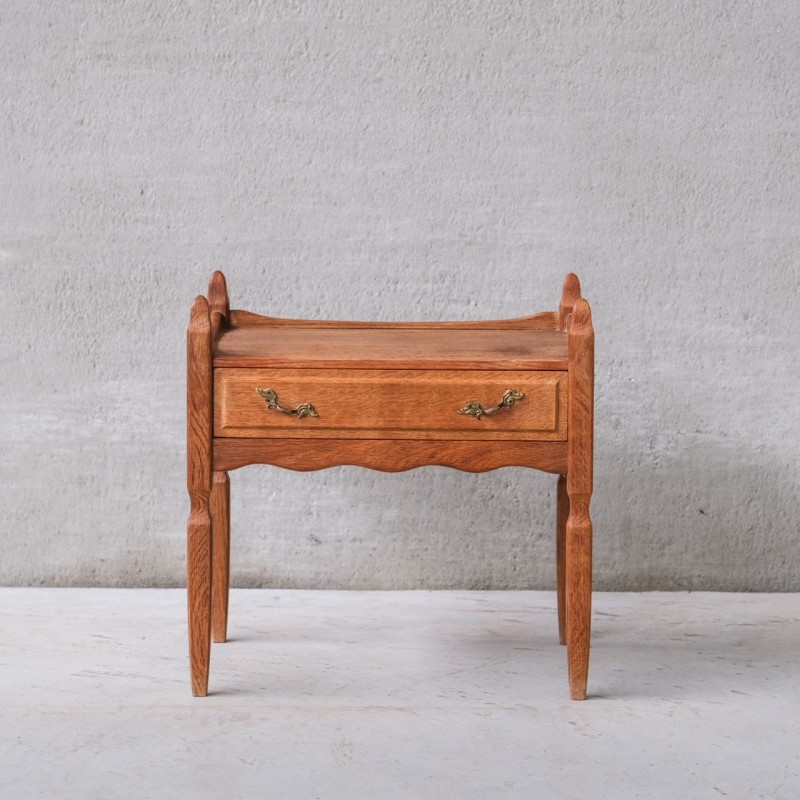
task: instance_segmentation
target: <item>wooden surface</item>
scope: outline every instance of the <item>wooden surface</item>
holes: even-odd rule
[[[572,312],[575,303],[581,296],[580,282],[577,276],[573,273],[569,273],[566,277],[563,285],[558,317],[558,326],[560,330],[566,330],[569,316]]]
[[[311,369],[216,369],[214,374],[215,394],[215,436],[249,437],[276,436],[314,439],[329,437],[379,438],[496,439],[560,440],[566,439],[566,371],[494,371]],[[256,391],[258,387],[275,389],[282,405],[292,408],[311,402],[320,416],[301,418],[270,409]],[[490,416],[476,417],[457,413],[469,402],[476,399],[485,409],[498,404],[507,389],[516,389],[526,395],[509,408],[502,408]],[[392,458],[391,448],[386,449],[387,460]]]
[[[225,642],[227,638],[227,629],[229,586],[230,542],[230,486],[227,472],[215,471],[213,475],[210,505],[213,526],[212,587],[212,641],[217,642]]]
[[[469,472],[483,472],[506,466],[522,466],[557,474],[565,471],[567,460],[567,442],[475,441],[443,442],[437,441],[399,440],[388,443],[384,440],[333,439],[321,440],[291,439],[250,439],[214,438],[214,465],[217,470],[232,470],[251,464],[269,464],[299,471],[308,471],[343,465],[361,466],[382,471],[395,472],[430,465],[446,466]]]
[[[187,484],[191,505],[187,528],[187,579],[190,663],[193,695],[205,696],[207,692],[210,651],[211,616],[212,524],[209,506],[212,478],[212,375],[211,360],[212,336],[208,302],[200,295],[193,304],[187,338]]]
[[[562,645],[566,645],[567,641],[566,630],[566,525],[569,512],[569,499],[566,486],[566,478],[563,474],[557,479],[556,536],[557,601],[558,613],[559,640]]]
[[[556,330],[516,330],[395,327],[360,328],[356,327],[276,327],[262,325],[234,328],[223,333],[216,342],[214,362],[216,367],[279,367],[345,369],[353,368],[405,369],[538,370],[563,370],[567,368],[568,353],[566,333]]]
[[[532,315],[518,318],[486,321],[391,321],[387,322],[377,321],[350,321],[291,319],[266,316],[242,310],[230,310],[230,323],[233,328],[259,325],[273,327],[312,328],[320,329],[341,328],[352,328],[373,330],[382,328],[446,329],[472,330],[481,329],[510,330],[559,330],[559,315],[555,312],[542,312]]]
[[[208,297],[208,302],[210,310],[210,317],[212,328],[212,333],[215,338],[223,332],[229,325],[229,302],[225,277],[221,271],[214,271],[209,282]]]
[[[593,483],[593,397],[594,375],[594,336],[589,305],[584,299],[578,299],[574,305],[569,323],[568,426],[569,430],[566,486],[569,499],[569,511],[566,524],[566,599],[568,664],[571,698],[585,700],[588,671],[591,619],[592,563],[592,526],[589,508]]]
[[[590,638],[592,530],[589,508],[592,493],[594,337],[588,303],[580,297],[580,283],[574,274],[566,276],[559,310],[512,320],[459,323],[386,323],[289,320],[230,310],[225,277],[216,271],[209,285],[209,303],[199,296],[193,306],[188,338],[188,483],[191,505],[188,527],[188,576],[190,655],[193,694],[207,693],[210,640],[226,640],[231,498],[227,471],[258,463],[305,471],[348,464],[386,471],[400,471],[433,464],[477,473],[506,466],[523,466],[557,474],[556,544],[559,639],[566,644],[571,698],[586,698]],[[472,400],[487,408],[498,404],[506,389],[523,391],[525,398],[487,418],[476,419],[456,412]],[[268,408],[256,388],[275,390],[280,405],[292,409],[311,402],[320,416],[300,418]]]
[[[212,533],[212,609],[211,634],[214,642],[225,642],[227,637],[228,595],[229,597],[230,525],[230,492],[228,475],[224,472],[213,472],[210,506],[213,524]],[[208,295],[212,334],[216,338],[228,328],[230,311],[226,280],[224,274],[218,270],[213,273],[209,282]]]

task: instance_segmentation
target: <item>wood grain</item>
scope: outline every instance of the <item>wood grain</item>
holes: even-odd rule
[[[214,371],[215,395],[214,408],[216,436],[249,437],[279,436],[312,439],[329,437],[406,439],[408,438],[566,440],[566,371],[495,371],[311,369],[222,369]],[[457,412],[473,399],[487,408],[499,403],[507,389],[518,389],[526,395],[511,406],[479,419]],[[301,418],[268,408],[256,388],[274,388],[282,405],[293,408],[310,401],[320,416]]]
[[[264,325],[232,329],[224,332],[216,342],[215,367],[363,369],[432,369],[511,370],[566,370],[568,362],[567,336],[562,330],[518,330],[430,328],[378,327],[369,329],[340,327],[328,328],[272,327]]]
[[[210,507],[213,524],[212,611],[212,641],[217,642],[226,642],[227,635],[230,559],[230,486],[228,472],[214,471],[210,501]]]
[[[585,699],[588,673],[591,619],[592,575],[592,526],[589,507],[592,493],[593,475],[594,335],[589,304],[583,299],[577,299],[569,319],[568,438],[567,490],[569,501],[569,512],[566,525],[566,599],[568,666],[571,698],[579,700]]]
[[[212,525],[209,506],[212,477],[212,339],[208,303],[204,297],[198,295],[193,304],[187,336],[187,484],[191,505],[187,528],[187,572],[189,643],[192,689],[194,696],[205,696],[207,692],[210,654]]]
[[[225,277],[219,270],[211,276],[208,302],[200,296],[194,302],[188,335],[187,481],[191,503],[188,531],[189,636],[193,694],[207,694],[211,637],[223,642],[227,635],[230,529],[229,471],[257,462],[306,472],[345,464],[395,472],[434,464],[477,473],[507,466],[523,466],[557,474],[556,551],[560,642],[566,642],[571,698],[586,698],[590,642],[592,529],[589,507],[592,492],[594,343],[591,314],[574,273],[565,278],[559,310],[516,319],[485,322],[349,322],[279,319],[230,309]],[[486,408],[497,403],[509,387],[525,392],[525,399],[482,420],[457,415],[456,410],[474,399]],[[255,388],[274,388],[283,407],[312,402],[320,417],[299,419],[267,408]]]
[[[212,641],[217,642],[225,642],[227,637],[227,625],[229,582],[230,541],[229,536],[230,518],[229,499],[229,482],[227,473],[214,472],[210,502],[213,526],[212,583]],[[208,296],[213,338],[217,337],[229,327],[229,301],[225,276],[221,271],[217,270],[211,276],[208,289]]]
[[[567,642],[566,633],[566,525],[569,512],[569,499],[566,486],[566,479],[565,475],[559,475],[557,483],[556,543],[557,602],[558,612],[559,642],[565,646]]]
[[[212,334],[215,338],[229,327],[229,318],[230,314],[226,280],[224,274],[220,271],[215,271],[210,278],[208,290],[208,301],[210,309],[210,316],[212,328]]]
[[[554,312],[543,312],[519,318],[485,321],[416,321],[404,322],[314,320],[293,319],[270,317],[242,310],[231,310],[230,315],[230,323],[233,328],[256,326],[327,329],[336,328],[374,329],[389,328],[437,329],[481,330],[485,329],[510,330],[551,330],[558,329],[558,314]]]
[[[569,273],[566,277],[563,285],[562,294],[558,317],[558,326],[560,330],[566,330],[568,318],[572,312],[574,305],[581,296],[581,291],[580,282],[577,276],[573,273]]]
[[[387,472],[397,472],[424,466],[439,465],[470,472],[484,472],[506,466],[522,466],[557,474],[565,472],[567,464],[567,442],[503,442],[395,440],[389,443],[382,439],[370,440],[329,439],[323,440],[281,439],[248,439],[214,438],[214,469],[230,471],[250,464],[269,464],[299,471],[309,471],[344,465],[360,466]]]

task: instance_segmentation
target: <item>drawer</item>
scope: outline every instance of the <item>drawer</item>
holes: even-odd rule
[[[563,371],[524,371],[277,369],[218,368],[214,372],[214,430],[217,437],[459,439],[566,440],[567,373]],[[499,405],[508,389],[525,396],[489,415],[480,413]],[[309,403],[318,416],[285,413],[279,409],[294,411]]]

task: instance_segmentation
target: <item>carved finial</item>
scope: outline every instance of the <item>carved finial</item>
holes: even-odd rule
[[[566,277],[563,285],[562,296],[559,312],[559,327],[562,331],[566,329],[567,319],[573,308],[576,302],[581,296],[581,291],[580,282],[577,276],[573,273],[569,273]]]
[[[221,271],[217,270],[212,275],[209,282],[208,295],[208,300],[212,312],[216,311],[221,313],[227,319],[229,315],[229,301],[225,276]]]
[[[576,333],[589,332],[593,330],[592,325],[592,319],[590,305],[584,298],[578,298],[573,306],[571,314],[570,332]]]
[[[210,329],[210,312],[208,302],[204,296],[198,295],[194,301],[191,309],[189,329],[193,331],[203,331]]]
[[[213,273],[209,282],[208,297],[210,307],[211,319],[215,336],[219,330],[227,327],[229,323],[229,301],[225,276],[221,271],[218,270]]]

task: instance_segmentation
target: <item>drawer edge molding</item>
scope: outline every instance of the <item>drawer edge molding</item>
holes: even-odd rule
[[[512,372],[439,371],[335,370],[238,370],[218,369],[214,371],[214,428],[216,437],[249,438],[362,438],[465,440],[486,438],[559,441],[566,439],[566,373],[554,371]]]

